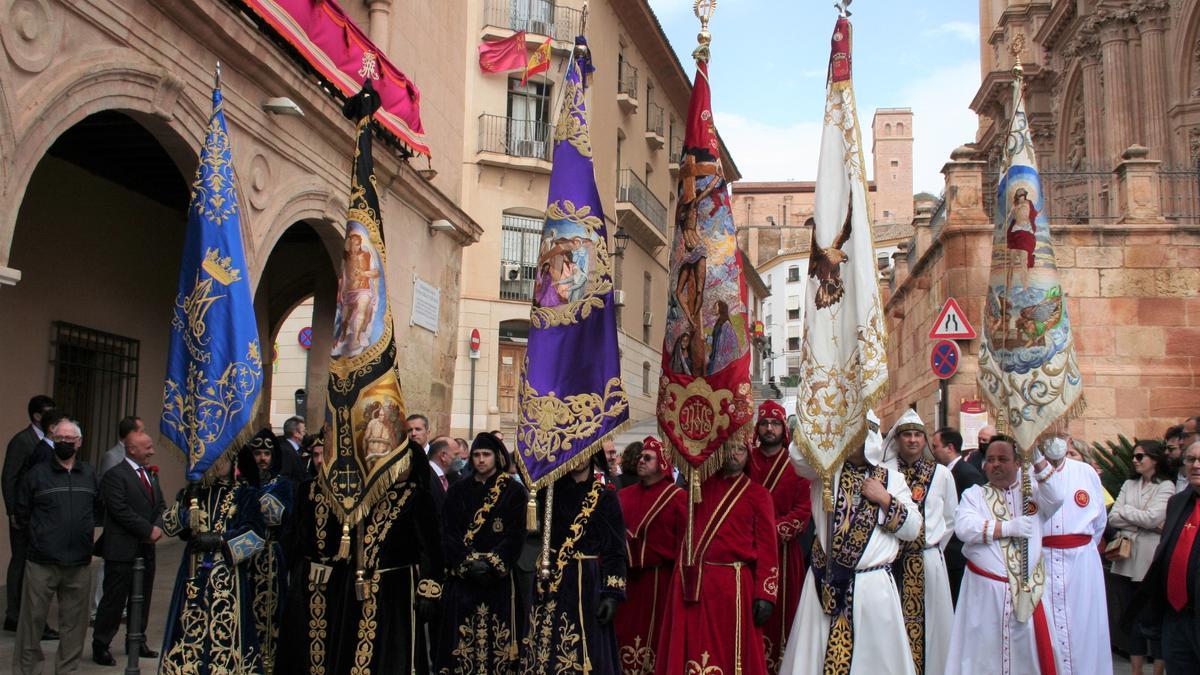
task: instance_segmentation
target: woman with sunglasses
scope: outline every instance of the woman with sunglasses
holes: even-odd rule
[[[1119,530],[1119,535],[1131,539],[1130,556],[1114,560],[1111,571],[1115,589],[1123,607],[1135,595],[1150,565],[1159,542],[1165,518],[1167,502],[1174,493],[1174,473],[1167,458],[1164,446],[1156,440],[1141,440],[1136,443],[1133,456],[1133,467],[1138,476],[1125,481],[1109,515],[1109,525]],[[1126,638],[1126,647],[1130,657],[1133,675],[1142,675],[1146,656],[1151,656],[1154,675],[1162,675],[1165,666],[1158,639],[1146,639],[1141,623],[1135,623],[1130,634]]]

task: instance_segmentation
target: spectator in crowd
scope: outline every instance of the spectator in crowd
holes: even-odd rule
[[[88,462],[78,460],[76,455],[82,441],[80,429],[72,420],[62,418],[46,431],[53,444],[53,459],[33,465],[18,485],[15,506],[16,524],[28,533],[26,567],[13,661],[13,671],[20,675],[41,673],[43,658],[40,639],[51,603],[57,597],[61,635],[58,648],[55,673],[77,672],[88,624],[90,585],[90,564],[96,513],[101,508],[95,470]]]
[[[930,451],[936,461],[949,469],[954,480],[957,496],[960,500],[963,493],[973,485],[982,485],[987,482],[984,474],[962,458],[960,452],[962,437],[957,428],[945,427],[935,432],[931,439]],[[961,582],[966,566],[966,559],[962,552],[963,543],[955,534],[950,539],[944,551],[947,572],[953,604],[956,606]]]
[[[429,488],[433,499],[436,512],[440,514],[445,501],[445,497],[450,485],[457,481],[459,476],[449,470],[452,462],[452,452],[457,452],[457,444],[453,438],[443,436],[435,439],[429,446],[429,460],[431,473]]]
[[[8,442],[0,481],[6,514],[9,520],[10,559],[7,571],[6,583],[7,603],[3,629],[11,632],[17,630],[26,552],[28,545],[28,532],[16,526],[14,506],[17,492],[17,480],[26,462],[45,435],[41,426],[43,416],[55,407],[54,401],[46,395],[38,395],[29,399],[26,412],[31,423],[12,437]]]
[[[304,441],[307,432],[305,418],[298,416],[293,416],[284,421],[283,434],[276,439],[275,447],[278,451],[278,457],[272,459],[273,472],[291,481],[294,485],[298,485],[309,476],[308,460],[304,456],[305,452]]]
[[[604,454],[606,473],[610,483],[615,483],[620,475],[622,470],[620,456],[615,446],[615,442],[611,436],[604,439],[601,443],[601,447]]]
[[[634,441],[626,446],[622,452],[620,461],[621,465],[621,474],[618,480],[618,486],[622,489],[639,482],[639,477],[637,473],[637,465],[641,456],[644,446],[642,441]]]
[[[964,459],[982,473],[984,473],[983,466],[987,448],[992,439],[996,434],[996,428],[991,425],[987,425],[980,429],[977,435],[977,448],[964,455]]]
[[[1137,476],[1125,481],[1109,514],[1109,525],[1118,530],[1116,537],[1130,540],[1128,557],[1119,557],[1120,543],[1108,557],[1113,558],[1111,573],[1117,597],[1121,606],[1127,605],[1137,591],[1149,568],[1160,539],[1168,501],[1174,494],[1174,476],[1163,445],[1155,440],[1140,440],[1135,447],[1133,466]],[[1131,658],[1133,675],[1142,675],[1146,656],[1152,657],[1154,675],[1162,675],[1164,668],[1160,644],[1157,639],[1147,640],[1145,626],[1135,622],[1123,646]]]
[[[1165,448],[1168,456],[1168,461],[1176,464],[1181,463],[1182,450],[1180,446],[1180,440],[1183,430],[1183,424],[1173,425],[1167,429],[1164,435]]]
[[[1066,439],[1068,443],[1067,448],[1067,457],[1074,460],[1088,464],[1095,472],[1099,476],[1103,477],[1103,472],[1092,451],[1083,441],[1068,436]],[[1115,500],[1101,483],[1100,489],[1102,493],[1104,501],[1104,507],[1107,509],[1112,506]]]
[[[405,429],[410,441],[421,447],[428,454],[431,449],[429,442],[429,425],[428,418],[421,414],[412,414],[407,416]]]
[[[102,479],[104,474],[109,470],[124,461],[127,455],[126,448],[126,439],[133,432],[144,432],[145,428],[142,419],[136,416],[127,416],[118,422],[118,442],[102,456],[98,472],[98,478]]]
[[[1172,496],[1168,501],[1160,541],[1133,605],[1127,614],[1145,626],[1161,625],[1161,648],[1167,673],[1200,673],[1200,642],[1197,638],[1200,621],[1196,614],[1200,608],[1200,551],[1200,540],[1196,536],[1200,526],[1200,441],[1184,448],[1183,461],[1189,488]]]
[[[1181,492],[1186,490],[1189,486],[1189,480],[1188,475],[1189,467],[1181,460],[1176,465],[1177,471],[1175,483],[1176,492]],[[1180,433],[1179,437],[1180,449],[1185,450],[1194,443],[1200,440],[1200,435],[1194,428],[1189,431],[1185,423],[1184,428]]]
[[[130,609],[134,561],[141,556],[144,561],[144,599],[141,628],[147,629],[156,565],[155,544],[162,538],[161,517],[166,505],[157,478],[147,467],[156,452],[151,437],[143,432],[134,431],[126,437],[124,461],[106,472],[99,486],[104,508],[104,531],[98,550],[105,567],[103,594],[97,611],[92,640],[93,660],[100,665],[114,666],[116,662],[110,651],[110,644],[119,627],[123,610]],[[137,647],[142,658],[155,658],[159,654],[142,643]]]
[[[498,429],[494,429],[487,433],[489,433],[496,437],[496,439],[502,442],[505,440],[504,433]]]

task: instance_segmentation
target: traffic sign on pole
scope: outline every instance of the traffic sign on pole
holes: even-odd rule
[[[469,358],[474,359],[478,359],[480,355],[481,337],[478,329],[472,329],[470,336],[469,347],[470,347]]]
[[[977,337],[976,331],[967,319],[965,314],[954,298],[950,296],[944,305],[929,334],[929,339],[940,340],[973,339]]]
[[[948,379],[956,373],[960,360],[960,351],[958,345],[950,340],[941,340],[934,345],[931,352],[930,363],[933,374],[940,379]]]

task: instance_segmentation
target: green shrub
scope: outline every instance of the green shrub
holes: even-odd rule
[[[1107,441],[1105,446],[1098,442],[1093,442],[1093,457],[1101,469],[1101,482],[1105,489],[1115,498],[1119,493],[1124,481],[1136,476],[1132,458],[1136,439],[1132,442],[1123,435],[1118,435],[1118,441]]]

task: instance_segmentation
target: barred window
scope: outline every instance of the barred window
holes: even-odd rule
[[[533,297],[533,289],[543,224],[541,219],[531,217],[508,214],[504,214],[502,224],[501,276],[500,295],[501,299],[530,301]]]

